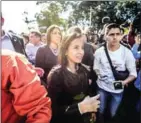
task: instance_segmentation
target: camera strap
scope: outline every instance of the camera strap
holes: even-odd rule
[[[115,80],[116,78],[116,76],[115,71],[116,71],[112,64],[112,62],[109,55],[107,48],[106,44],[107,46],[107,43],[105,43],[104,46],[105,52],[108,60],[111,67],[111,69],[113,73]]]

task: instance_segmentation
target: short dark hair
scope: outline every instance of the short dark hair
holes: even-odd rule
[[[112,23],[108,24],[105,28],[105,34],[107,35],[112,28],[118,28],[121,32],[121,28],[120,25],[119,25],[115,23]]]
[[[68,48],[73,40],[81,37],[82,35],[82,34],[75,32],[68,34],[64,37],[60,46],[58,58],[59,62],[63,68],[67,66],[68,62],[66,55],[66,53],[68,49]]]
[[[36,34],[34,35],[40,38],[41,38],[41,33],[37,31],[32,31],[29,33]]]

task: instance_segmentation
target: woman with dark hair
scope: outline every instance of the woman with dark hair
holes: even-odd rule
[[[50,97],[52,101],[52,106],[53,116],[51,122],[52,123],[90,123],[91,115],[92,112],[96,112],[98,107],[99,107],[100,102],[98,101],[99,95],[98,95],[94,97],[90,97],[90,92],[88,80],[88,73],[87,69],[80,64],[82,60],[84,53],[84,43],[82,35],[78,33],[70,33],[72,34],[66,36],[62,42],[60,47],[59,58],[60,65],[57,66],[53,68],[50,72],[48,76],[48,92]]]
[[[47,44],[44,46],[39,48],[36,55],[36,61],[35,66],[44,69],[45,73],[43,77],[44,78],[40,78],[47,84],[47,80],[46,79],[49,72],[52,68],[53,66],[57,64],[58,48],[60,43],[62,39],[62,36],[60,28],[56,25],[51,25],[47,30]]]
[[[89,81],[91,84],[91,88],[94,92],[96,95],[96,93],[97,83],[96,85],[97,76],[94,70],[93,71],[94,59],[94,55],[93,55],[95,51],[95,50],[92,45],[88,43],[89,41],[87,40],[89,40],[87,36],[89,31],[87,29],[85,33],[85,35],[83,32],[80,27],[76,26],[73,26],[68,29],[68,34],[76,32],[77,33],[82,34],[82,36],[84,43],[84,55],[81,63],[86,67],[89,68],[90,81]]]

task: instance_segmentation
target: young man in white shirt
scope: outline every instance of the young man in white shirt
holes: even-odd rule
[[[114,84],[116,80],[115,79],[109,62],[105,52],[105,47],[103,46],[96,50],[95,55],[94,65],[94,69],[96,72],[98,76],[97,82],[98,88],[98,92],[100,95],[100,101],[101,103],[99,111],[101,120],[98,122],[103,123],[105,122],[103,117],[108,102],[109,103],[110,103],[110,112],[112,117],[115,116],[115,115],[120,103],[121,103],[123,92],[124,86],[128,85],[128,83],[132,82],[137,76],[136,69],[135,60],[133,55],[131,51],[120,43],[122,37],[121,32],[120,26],[114,23],[110,23],[112,24],[107,25],[105,32],[106,45],[108,52],[109,55],[113,65],[117,71],[124,71],[127,69],[129,72],[129,76],[124,80],[119,81],[121,82],[122,88],[118,89],[115,88]],[[107,100],[111,99],[110,102]]]
[[[41,41],[41,36],[40,32],[36,31],[31,31],[29,35],[29,39],[30,41],[26,46],[26,51],[28,58],[29,61],[34,65],[35,65],[35,61],[37,50],[45,44]]]

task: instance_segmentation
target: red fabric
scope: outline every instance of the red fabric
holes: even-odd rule
[[[18,123],[23,116],[27,116],[27,118],[26,123],[49,123],[51,118],[51,101],[49,97],[46,97],[47,93],[46,89],[40,84],[40,80],[36,72],[34,67],[30,64],[24,56],[11,51],[6,50],[2,50],[2,81],[1,85],[2,95],[2,123]]]
[[[135,41],[134,37],[135,38],[136,37],[132,34],[131,30],[128,35],[128,42],[131,47],[134,45]]]

